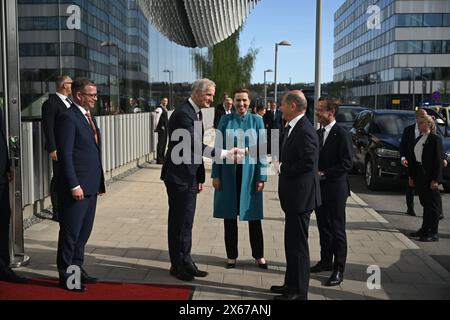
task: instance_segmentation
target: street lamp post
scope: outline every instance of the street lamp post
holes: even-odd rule
[[[315,83],[314,104],[314,108],[317,108],[320,96],[321,96],[321,51],[322,45],[321,47],[322,35],[322,0],[316,0],[316,36],[315,59]],[[314,128],[318,128],[317,118],[313,115],[314,121]],[[314,115],[315,111],[316,110],[312,110]]]
[[[272,69],[268,69],[264,71],[264,106],[267,106],[267,91],[266,74],[269,72],[273,72],[273,70]]]
[[[274,84],[275,88],[274,89],[274,101],[276,105],[277,103],[277,62],[278,50],[278,46],[291,46],[291,45],[288,41],[284,40],[279,43],[276,43],[275,46],[275,59]]]
[[[117,49],[117,92],[117,106],[119,113],[120,111],[120,79],[119,60],[119,48],[117,44],[111,41],[104,41],[99,45],[102,47],[116,47]]]
[[[166,69],[162,71],[165,73],[168,73],[169,75],[169,101],[170,99],[169,106],[172,105],[173,105],[173,100],[172,102],[173,96],[173,70]]]
[[[413,84],[413,111],[415,111],[415,72],[414,68],[407,68],[406,70],[412,71],[411,72],[411,73]]]

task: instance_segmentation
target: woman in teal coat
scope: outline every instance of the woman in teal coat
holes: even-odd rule
[[[264,183],[267,179],[266,172],[267,168],[265,127],[262,119],[256,115],[250,113],[248,109],[250,104],[249,91],[245,89],[240,89],[234,94],[235,113],[223,116],[220,121],[216,133],[216,145],[228,150],[234,146],[246,150],[246,156],[236,163],[229,163],[228,161],[214,162],[212,170],[213,185],[215,189],[214,198],[214,217],[224,219],[226,253],[228,259],[226,268],[235,268],[238,253],[238,237],[237,216],[242,221],[248,221],[252,255],[260,268],[267,269],[267,264],[264,257],[263,235],[261,221],[263,217],[263,193]]]

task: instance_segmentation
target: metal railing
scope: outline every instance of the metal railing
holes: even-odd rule
[[[156,153],[157,136],[154,132],[154,113],[138,113],[95,117],[101,132],[102,142],[102,162],[106,180],[110,179],[119,173],[119,169],[132,164],[138,165],[138,160],[143,158],[147,161],[153,160],[152,156]],[[22,142],[21,146],[23,171],[22,178],[22,207],[33,205],[49,196],[49,190],[52,173],[51,159],[44,149],[44,139],[41,121],[34,121],[22,122]],[[209,128],[213,126],[214,110],[211,108],[203,111],[204,128]]]

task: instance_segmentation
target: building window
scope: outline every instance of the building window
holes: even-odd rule
[[[422,53],[422,41],[398,41],[397,44],[397,53],[402,54],[418,53]]]
[[[424,14],[423,22],[423,26],[426,27],[438,27],[442,26],[442,14]]]
[[[436,41],[423,41],[423,53],[428,54],[441,54],[442,52],[442,41],[438,41],[434,40]]]
[[[443,14],[443,26],[446,27],[450,27],[450,13],[445,13],[447,14]]]
[[[398,15],[397,16],[397,26],[400,27],[412,27],[416,26],[418,27],[422,26],[423,20],[423,15],[421,14],[400,14]]]

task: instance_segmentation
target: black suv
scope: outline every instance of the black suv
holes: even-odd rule
[[[359,171],[364,173],[366,185],[370,190],[376,190],[382,187],[382,183],[396,183],[407,180],[407,170],[401,165],[400,152],[399,153],[401,139],[404,128],[415,123],[415,113],[412,111],[390,110],[365,110],[358,115],[350,132],[353,143],[353,155],[354,167]],[[447,134],[445,128],[438,126],[438,134],[443,136],[444,151],[448,160],[450,160],[450,138],[445,137]],[[443,185],[446,192],[450,192],[450,164],[444,169],[443,176]]]
[[[343,105],[339,106],[339,111],[337,115],[336,120],[337,124],[343,127],[347,130],[350,130],[358,114],[362,111],[366,110],[370,110],[369,108],[361,106],[351,105]]]

